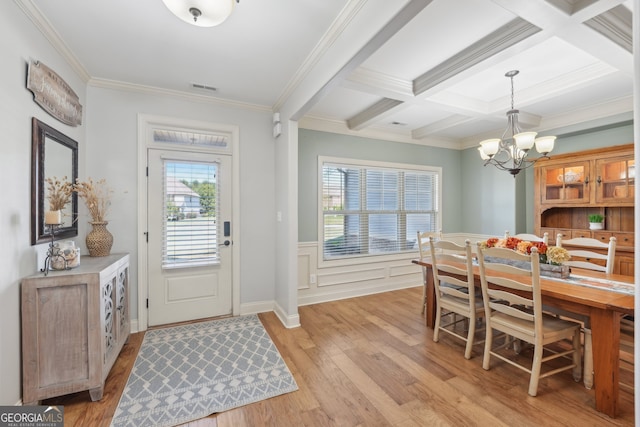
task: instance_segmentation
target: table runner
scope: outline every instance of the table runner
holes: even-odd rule
[[[595,278],[583,276],[577,274],[571,273],[569,277],[563,279],[551,277],[545,277],[548,280],[558,281],[564,283],[568,283],[592,288],[609,290],[615,292],[634,296],[635,288],[634,284],[605,279]]]

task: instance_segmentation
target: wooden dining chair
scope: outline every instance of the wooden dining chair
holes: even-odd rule
[[[442,231],[434,232],[423,232],[417,231],[417,244],[419,251],[420,260],[422,261],[430,257],[431,250],[429,240],[432,237],[439,240],[442,236]],[[427,268],[423,266],[422,269],[423,282],[422,286],[423,290],[422,295],[422,304],[421,313],[424,314],[426,310],[427,298],[426,280]]]
[[[478,321],[484,317],[484,307],[481,296],[476,294],[473,270],[473,257],[470,240],[466,240],[464,246],[448,241],[429,238],[436,299],[436,314],[433,337],[434,342],[438,342],[440,330],[466,342],[464,357],[470,359]],[[466,336],[458,332],[455,327],[463,320],[467,330]],[[459,319],[456,314],[463,317]]]
[[[581,376],[580,324],[543,313],[542,306],[540,282],[539,256],[535,247],[528,256],[506,248],[484,248],[478,242],[478,255],[482,290],[485,307],[486,331],[483,365],[484,370],[489,370],[492,355],[530,374],[528,394],[536,397],[539,380],[548,376],[571,369],[575,381],[579,381]],[[532,344],[534,353],[531,368],[515,359],[505,356],[504,351],[517,342],[516,339]],[[543,364],[549,361],[572,355],[570,363],[563,364],[555,363],[552,368],[547,368],[542,372]],[[572,341],[570,350],[560,349],[552,350],[548,346],[553,343],[567,340]],[[503,344],[494,346],[494,330],[502,332],[505,337]],[[532,263],[530,270],[503,263],[513,261]],[[501,262],[488,262],[486,257],[492,257],[491,261]]]
[[[586,238],[582,237],[570,239],[564,239],[562,234],[557,234],[556,241],[556,246],[563,247],[568,246],[567,250],[572,259],[563,264],[575,267],[604,272],[607,274],[613,274],[616,246],[616,237],[610,237],[609,242],[605,243],[593,238]]]
[[[604,272],[612,275],[614,267],[616,246],[616,237],[610,237],[608,244],[592,238],[586,238],[582,237],[570,239],[564,239],[562,234],[557,234],[556,241],[556,246],[563,247],[563,245],[568,246],[567,250],[572,259],[564,262],[564,264],[578,268]],[[563,310],[554,309],[553,312],[566,318],[570,318],[581,322],[583,326],[584,344],[584,384],[587,389],[593,388],[593,380],[594,376],[593,369],[592,337],[589,316],[567,312]]]
[[[508,230],[506,231],[505,232],[505,238],[512,237],[519,238],[517,239],[533,242],[542,242],[548,245],[549,240],[548,239],[549,237],[548,232],[545,232],[542,237],[538,236],[534,234],[524,233],[520,233],[513,236],[511,236]]]

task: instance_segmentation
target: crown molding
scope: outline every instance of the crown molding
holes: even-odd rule
[[[463,124],[476,120],[475,118],[468,116],[456,114],[444,119],[419,128],[412,130],[412,137],[416,139],[422,139],[427,138],[433,133],[444,130]]]
[[[613,100],[591,105],[588,107],[571,111],[554,116],[543,118],[540,124],[539,132],[563,127],[574,126],[598,120],[602,121],[608,118],[617,117],[633,112],[633,96],[631,95]]]
[[[41,32],[54,48],[65,60],[71,67],[76,74],[86,83],[90,80],[91,76],[64,41],[60,35],[53,27],[49,21],[42,15],[39,9],[35,5],[32,0],[14,0],[18,6],[32,22],[37,29]]]
[[[333,45],[348,26],[353,19],[367,2],[367,0],[349,0],[338,16],[327,31],[306,58],[289,82],[272,108],[275,111],[279,111],[293,93],[313,69],[318,62]]]
[[[543,83],[523,89],[517,90],[518,101],[516,106],[521,109],[532,103],[537,102],[550,94],[558,95],[571,92],[578,88],[591,83],[593,81],[605,77],[618,71],[610,65],[600,62],[582,68]],[[505,96],[491,103],[489,110],[494,112],[504,110],[506,104],[508,106],[509,97]]]
[[[628,96],[614,100],[588,106],[584,108],[553,116],[541,119],[540,124],[535,130],[540,133],[553,131],[555,134],[559,130],[570,128],[574,130],[587,130],[595,126],[599,126],[618,123],[624,120],[628,120],[633,113],[633,96]],[[481,140],[488,138],[495,137],[499,131],[494,131],[476,135],[476,136],[464,139],[459,143],[463,149],[476,147]]]
[[[132,92],[142,93],[152,95],[160,95],[183,99],[189,101],[213,104],[253,111],[262,112],[272,112],[272,107],[213,97],[208,95],[195,94],[187,92],[135,84],[118,81],[93,78],[88,81],[88,86],[99,88],[111,89]]]
[[[413,138],[410,131],[402,132],[373,127],[366,128],[359,131],[349,129],[344,121],[328,119],[315,116],[305,116],[299,120],[298,125],[299,129],[305,129],[338,134],[380,140],[394,142],[406,143],[419,145],[458,150],[462,148],[458,142],[440,138],[420,139],[420,140]]]

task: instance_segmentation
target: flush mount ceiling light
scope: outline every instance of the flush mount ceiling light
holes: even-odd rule
[[[518,118],[519,110],[514,109],[514,93],[513,78],[520,72],[517,70],[511,70],[504,75],[511,79],[511,109],[506,113],[508,120],[508,125],[501,138],[488,139],[481,142],[478,148],[481,158],[485,161],[485,165],[492,164],[499,169],[507,171],[515,177],[520,171],[530,166],[539,159],[528,159],[526,158],[529,151],[535,143],[536,150],[543,156],[540,158],[548,158],[547,154],[553,150],[554,146],[555,136],[546,136],[536,138],[537,132],[522,132],[518,122]]]
[[[168,9],[175,15],[182,20],[193,25],[204,27],[212,27],[220,24],[226,20],[232,13],[235,5],[240,0],[162,0]]]

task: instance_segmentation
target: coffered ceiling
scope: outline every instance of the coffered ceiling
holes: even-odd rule
[[[510,82],[504,73],[516,69],[521,72],[514,78],[515,106],[520,112],[521,127],[549,134],[556,130],[608,124],[631,119],[633,82],[632,25],[633,1],[607,0],[395,0],[399,6],[419,11],[404,19],[401,28],[383,34],[384,42],[360,59],[353,71],[337,77],[328,91],[317,98],[299,122],[301,127],[460,149],[472,146],[485,137],[499,137],[506,126],[506,111],[511,108]],[[77,69],[90,84],[190,94],[254,108],[276,110],[310,69],[332,37],[359,29],[348,27],[356,14],[389,8],[388,0],[241,0],[230,18],[218,27],[202,28],[188,25],[171,14],[161,0],[113,0],[100,2],[81,0],[15,0]]]

